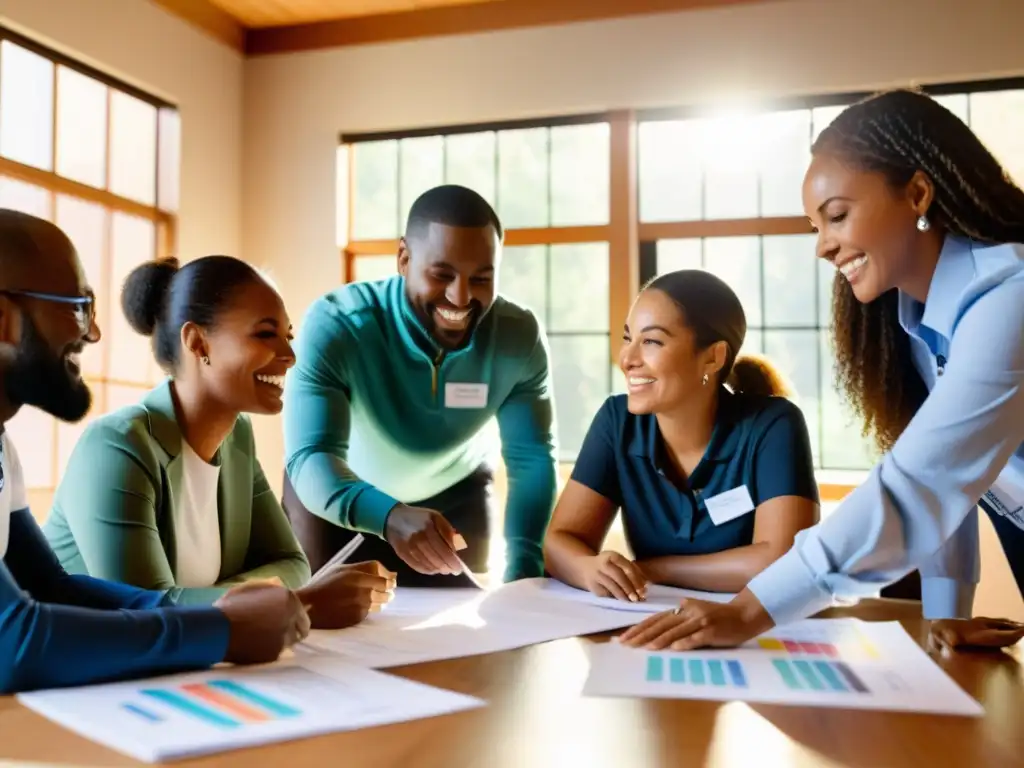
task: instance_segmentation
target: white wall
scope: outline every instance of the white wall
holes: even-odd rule
[[[216,41],[147,0],[0,0],[0,21],[68,54],[179,105],[182,121],[182,153],[179,252],[186,259],[217,252],[240,254],[242,243],[242,107],[244,66],[241,54]]]

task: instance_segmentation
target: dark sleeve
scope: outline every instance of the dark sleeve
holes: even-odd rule
[[[790,401],[781,401],[767,417],[767,424],[762,432],[754,456],[754,503],[759,505],[773,498],[784,496],[798,496],[818,502],[819,497],[808,430],[801,410]]]
[[[0,567],[0,693],[95,683],[116,679],[207,667],[224,660],[229,630],[226,618],[217,608],[159,608],[163,594],[83,576],[71,576],[64,572],[27,508],[11,513],[8,553]]]
[[[606,498],[617,506],[622,506],[617,463],[617,456],[619,441],[619,428],[614,398],[608,398],[595,416],[585,438],[575,463],[571,478]]]

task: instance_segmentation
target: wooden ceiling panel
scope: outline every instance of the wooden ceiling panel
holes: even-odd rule
[[[285,26],[394,13],[399,13],[444,7],[500,2],[505,0],[208,0],[214,5],[231,15],[243,25],[250,28],[263,28],[277,26]]]

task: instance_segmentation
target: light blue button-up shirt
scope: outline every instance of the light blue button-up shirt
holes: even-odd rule
[[[778,624],[805,617],[831,605],[834,597],[870,595],[915,569],[921,570],[924,615],[931,619],[970,616],[979,570],[977,505],[1000,475],[1024,489],[1024,244],[986,245],[947,235],[924,305],[901,293],[899,306],[900,322],[910,336],[914,363],[930,392],[927,399],[893,447],[860,485],[821,523],[799,533],[791,550],[750,582],[749,588]]]

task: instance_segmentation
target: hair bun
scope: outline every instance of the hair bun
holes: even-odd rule
[[[129,324],[136,332],[148,336],[153,334],[162,311],[165,306],[171,283],[180,266],[176,257],[169,257],[163,259],[145,262],[134,269],[127,277],[122,288],[121,301],[122,310]]]

